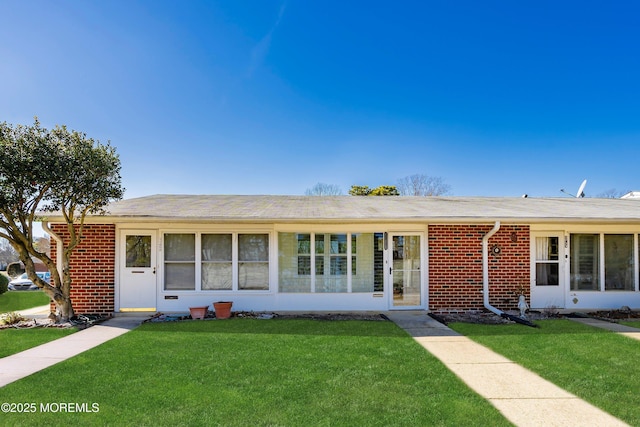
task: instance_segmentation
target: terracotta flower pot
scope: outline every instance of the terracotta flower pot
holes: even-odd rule
[[[189,307],[190,313],[192,319],[204,319],[206,315],[208,307],[209,306],[201,306],[197,307]]]
[[[227,319],[231,317],[231,312],[232,302],[228,301],[222,301],[218,302],[213,303],[215,314],[217,319]]]

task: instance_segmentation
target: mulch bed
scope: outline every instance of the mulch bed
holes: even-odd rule
[[[57,323],[49,318],[26,318],[22,317],[13,323],[0,325],[0,330],[9,329],[22,329],[45,328],[58,328],[62,329],[75,327],[79,330],[85,329],[109,319],[111,317],[106,317],[94,315],[81,315],[69,322]]]
[[[507,319],[488,311],[469,311],[470,312],[436,314],[434,317],[438,320],[443,321],[445,324],[456,322],[482,324],[508,324],[515,323],[511,320]],[[556,318],[563,317],[554,311],[532,311],[527,312],[525,320],[531,321]],[[520,311],[508,310],[505,313],[516,316],[520,315]]]
[[[281,314],[277,313],[251,312],[241,311],[243,312],[232,312],[232,318],[265,319],[304,319],[323,320],[327,321],[348,320],[388,321],[388,319],[381,314],[363,313],[285,313]],[[160,322],[175,321],[192,320],[190,315],[186,314],[173,314],[157,313],[145,322]],[[215,313],[209,310],[203,320],[215,320]]]
[[[614,322],[621,320],[640,320],[640,312],[627,309],[622,309],[618,310],[600,311],[588,313],[588,317],[596,318],[602,320]]]

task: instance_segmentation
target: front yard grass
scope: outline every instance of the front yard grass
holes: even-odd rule
[[[520,325],[488,325],[453,323],[448,326],[525,367],[570,392],[632,425],[640,425],[640,408],[638,404],[638,385],[640,381],[640,365],[637,358],[640,353],[640,341],[628,338],[609,331],[595,328],[567,320],[547,320],[536,322],[541,328],[532,328]]]
[[[49,304],[50,300],[49,296],[42,291],[9,291],[0,295],[0,313],[3,313],[21,310],[42,306]]]
[[[45,328],[19,329],[7,328],[0,331],[0,358],[8,356],[39,345],[72,334],[78,330],[75,328]]]
[[[197,321],[147,324],[85,353],[0,389],[0,402],[73,402],[99,405],[99,413],[67,413],[3,414],[9,424],[32,425],[61,424],[102,425],[124,424],[128,425],[315,426],[321,425],[370,426],[413,425],[446,426],[511,425],[495,408],[472,391],[402,330],[390,322],[360,321],[326,321],[295,319],[232,319],[223,321]]]
[[[619,324],[628,326],[640,329],[640,320],[622,320],[618,321]]]

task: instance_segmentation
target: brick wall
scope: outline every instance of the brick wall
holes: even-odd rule
[[[72,254],[71,259],[71,273],[72,281],[71,296],[74,309],[76,314],[108,314],[114,312],[115,249],[115,225],[91,225],[84,226],[82,241]],[[65,241],[70,237],[65,224],[53,224],[51,229]],[[52,259],[56,260],[56,244],[52,240],[51,249]]]
[[[492,229],[493,225],[429,225],[429,309],[436,312],[460,312],[483,309],[482,252],[482,237]],[[516,309],[518,296],[521,288],[529,301],[530,287],[530,249],[529,227],[518,225],[502,225],[499,231],[489,239],[489,284],[490,304],[502,310]],[[497,245],[501,252],[496,255],[490,250]]]

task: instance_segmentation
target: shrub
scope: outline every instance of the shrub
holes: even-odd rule
[[[1,295],[6,292],[7,292],[8,288],[9,279],[3,274],[0,274],[0,295]]]
[[[13,325],[19,323],[24,320],[25,320],[23,316],[16,312],[7,312],[9,313],[4,313],[0,315],[0,325]]]

